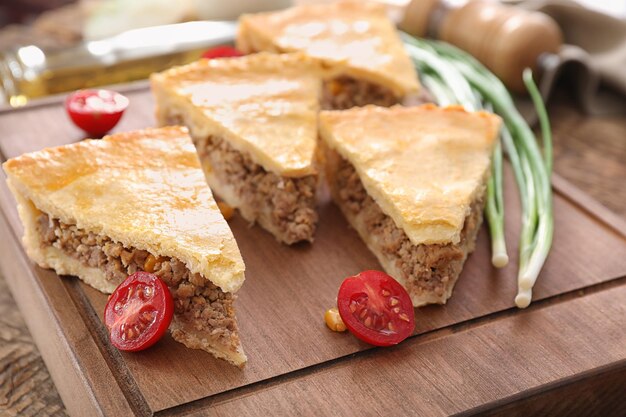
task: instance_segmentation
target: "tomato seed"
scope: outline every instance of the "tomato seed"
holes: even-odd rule
[[[146,311],[142,313],[141,318],[144,323],[151,323],[154,319],[156,315],[157,314],[153,311]]]
[[[390,306],[392,307],[396,306],[399,302],[399,300],[397,298],[393,297],[391,298],[390,299]]]
[[[383,289],[382,292],[381,292],[383,296],[388,297],[391,293],[387,290]]]
[[[392,311],[397,314],[400,312],[400,308],[398,307],[394,307]]]
[[[400,315],[399,313],[399,318],[404,321],[409,322],[410,322],[410,320],[407,314],[403,313],[401,313]]]
[[[144,296],[148,299],[152,297],[154,293],[154,289],[151,287],[146,287],[144,291]]]
[[[369,328],[371,328],[372,322],[371,316],[370,318],[369,316],[365,319],[364,324],[365,326]]]

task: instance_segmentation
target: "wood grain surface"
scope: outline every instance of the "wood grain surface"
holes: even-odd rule
[[[481,340],[468,346],[482,349],[496,361],[511,360],[511,356],[497,356],[502,345],[490,342],[495,332],[508,341],[514,321],[524,323],[549,311],[552,317],[565,317],[581,304],[596,310],[611,293],[623,298],[623,289],[599,284],[626,275],[626,245],[619,233],[581,209],[580,201],[561,193],[555,198],[556,224],[555,248],[535,294],[547,301],[518,316],[511,308],[515,290],[514,267],[497,272],[485,269],[489,238],[484,231],[448,306],[420,308],[417,334],[408,343],[380,354],[350,337],[325,331],[320,312],[333,303],[336,289],[343,276],[377,264],[331,204],[322,204],[322,222],[315,245],[287,248],[276,244],[257,228],[250,229],[238,217],[231,223],[248,267],[247,280],[238,302],[244,347],[248,346],[250,362],[243,373],[209,357],[205,353],[186,349],[168,338],[144,354],[127,356],[109,348],[98,317],[107,298],[72,279],[59,280],[52,272],[32,269],[45,294],[63,294],[56,300],[46,300],[66,315],[61,321],[80,317],[84,327],[73,330],[77,345],[56,348],[100,353],[104,361],[80,364],[91,384],[101,388],[77,403],[102,407],[107,395],[120,396],[135,414],[164,413],[177,414],[219,403],[215,411],[241,410],[258,405],[253,398],[270,398],[268,404],[286,406],[295,392],[316,392],[314,399],[333,409],[339,399],[344,376],[353,381],[361,368],[397,377],[395,356],[411,351],[412,370],[430,357],[428,351],[437,341],[447,347],[454,336],[463,347],[467,340]],[[585,119],[569,105],[565,96],[551,107],[555,132],[555,170],[590,192],[614,210],[626,216],[626,161],[626,121],[606,119]],[[10,297],[4,291],[0,299],[0,411],[9,415],[64,415],[59,396],[51,388],[51,381]],[[61,106],[46,106],[0,114],[0,151],[8,157],[50,145],[78,141],[83,135],[66,121]],[[535,363],[547,373],[520,380],[532,387],[554,384],[554,379],[566,379],[585,369],[603,367],[625,351],[610,351],[612,344],[590,361],[578,360],[550,374],[550,364]],[[153,125],[153,105],[147,92],[140,88],[130,93],[132,105],[117,131]],[[509,396],[513,382],[503,377],[502,387],[458,406],[465,410]],[[608,331],[617,338],[612,321],[600,320],[604,324],[575,345],[585,349],[594,348],[599,339],[590,337]],[[507,217],[511,254],[515,253],[517,215],[514,209]],[[598,284],[601,291],[578,300],[572,298],[576,289]],[[7,234],[19,236],[19,226],[8,208]],[[4,258],[8,252],[19,258],[14,245],[3,237],[0,247]],[[432,406],[444,413],[456,410],[443,400]],[[9,279],[24,273],[18,262],[13,262]],[[73,366],[62,363],[43,352],[48,366]],[[457,367],[471,371],[471,362],[449,360]],[[517,197],[508,185],[507,202],[514,207]],[[119,404],[108,413],[121,416],[125,404]],[[446,399],[463,392],[449,385]],[[14,203],[5,194],[1,195],[3,208]],[[624,311],[600,311],[601,319],[611,312],[624,317]],[[625,374],[611,370],[613,380],[623,378]],[[35,332],[38,336],[58,330],[48,328]],[[575,315],[577,321],[591,328],[590,322]],[[182,374],[185,391],[175,385]],[[545,325],[544,332],[554,332],[549,320]],[[469,357],[462,351],[452,353],[462,359]],[[359,380],[369,385],[375,378]],[[79,416],[80,407],[69,411]],[[383,390],[390,391],[397,385],[391,384]],[[74,393],[60,392],[65,399]],[[19,304],[38,302],[35,298]],[[285,274],[284,270],[304,273]],[[594,256],[603,262],[590,261]],[[517,392],[527,389],[521,384]],[[68,384],[57,383],[60,389]]]
[[[511,315],[507,320],[491,320],[471,326],[458,326],[453,334],[426,335],[421,343],[417,343],[420,337],[386,351],[384,355],[362,355],[351,361],[335,363],[313,374],[269,387],[233,401],[218,401],[205,405],[218,415],[258,416],[280,410],[286,415],[304,415],[319,406],[320,396],[325,403],[323,408],[339,415],[392,415],[445,416],[465,412],[471,413],[491,409],[494,403],[507,404],[522,392],[559,385],[563,380],[591,369],[602,368],[617,361],[626,363],[623,346],[626,342],[626,329],[623,325],[626,305],[614,301],[626,299],[626,286],[621,286],[565,302],[557,302]],[[558,404],[540,410],[542,415],[552,415]],[[204,415],[208,410],[199,407],[192,415]],[[520,343],[519,333],[533,343]],[[565,353],[561,348],[576,345]],[[306,392],[316,393],[307,397]],[[364,401],[364,395],[371,397]]]
[[[11,416],[65,416],[64,407],[47,370],[22,317],[13,300],[3,277],[0,281],[0,414]]]

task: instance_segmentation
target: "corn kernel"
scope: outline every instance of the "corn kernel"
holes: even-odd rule
[[[217,204],[225,220],[229,220],[233,217],[234,213],[234,209],[230,206],[224,202],[218,200]]]
[[[343,88],[342,84],[336,81],[331,81],[329,84],[329,89],[331,93],[331,94],[335,96],[340,94],[342,92]]]
[[[324,318],[327,327],[333,331],[340,332],[346,331],[346,327],[336,307],[328,309],[325,313]]]
[[[156,264],[157,260],[157,258],[151,254],[149,254],[144,263],[144,268],[143,266],[144,271],[151,273],[154,272],[154,268]]]

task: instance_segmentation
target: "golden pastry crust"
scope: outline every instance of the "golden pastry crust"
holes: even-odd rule
[[[345,1],[329,4],[302,5],[281,11],[244,15],[239,19],[239,31],[237,37],[237,47],[244,52],[269,51],[280,53],[302,51],[335,67],[343,73],[357,79],[363,79],[388,88],[399,97],[419,91],[419,83],[415,69],[406,52],[394,26],[387,16],[383,5],[362,1]]]
[[[320,136],[329,147],[337,152],[354,166],[367,192],[376,202],[384,213],[392,218],[397,227],[403,230],[414,245],[459,243],[465,219],[470,212],[470,205],[484,188],[485,181],[489,174],[491,153],[499,132],[500,118],[492,114],[484,112],[469,113],[458,106],[440,108],[433,105],[407,107],[395,106],[389,109],[371,106],[343,111],[329,111],[320,113]]]
[[[26,227],[24,241],[27,250],[33,259],[44,266],[56,268],[58,272],[89,276],[98,290],[111,292],[110,285],[91,270],[86,275],[54,253],[44,253],[35,232],[33,216],[39,211],[86,231],[106,236],[124,245],[182,261],[192,273],[199,273],[226,292],[236,292],[244,281],[244,263],[231,231],[222,216],[205,181],[193,144],[184,128],[169,127],[158,129],[148,129],[108,136],[101,140],[88,140],[65,146],[41,150],[12,159],[3,164],[10,185],[18,199],[20,214]]]
[[[284,176],[297,177],[316,173],[314,161],[317,133],[317,118],[321,88],[321,76],[325,71],[321,62],[300,54],[281,55],[260,53],[234,59],[203,60],[184,66],[171,69],[151,76],[152,89],[157,101],[157,119],[161,125],[169,123],[168,118],[173,113],[184,115],[186,124],[190,127],[192,136],[199,138],[214,136],[225,139],[240,152],[248,153],[266,170]]]

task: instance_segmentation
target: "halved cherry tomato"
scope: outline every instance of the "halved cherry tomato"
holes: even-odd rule
[[[217,46],[210,49],[206,51],[202,54],[202,58],[211,59],[218,58],[233,57],[237,57],[245,55],[240,51],[233,47],[225,45],[220,45],[222,46]]]
[[[112,129],[119,121],[123,113],[128,106],[129,100],[124,96],[116,92],[102,89],[96,90],[79,90],[69,95],[66,99],[65,104],[66,110],[73,122],[80,128],[89,134],[98,137],[103,135]]]
[[[174,312],[174,306],[171,294],[166,284],[154,274],[140,271],[129,276],[118,286],[109,299],[105,308],[104,321],[110,333],[110,340],[117,349],[128,351],[137,351],[145,349],[151,346],[161,338],[168,328]]]
[[[393,278],[381,271],[368,270],[344,280],[339,290],[337,303],[339,312],[347,328],[358,338],[368,343],[378,346],[388,346],[398,344],[409,336],[413,332],[415,325],[414,312],[411,300],[405,289]]]

